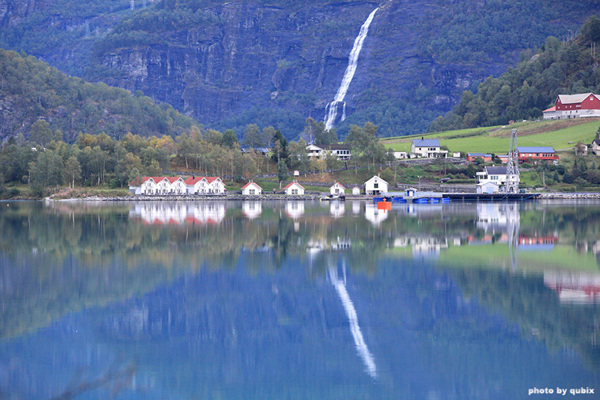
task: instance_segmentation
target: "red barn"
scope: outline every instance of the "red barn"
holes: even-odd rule
[[[558,95],[554,106],[544,111],[544,119],[565,119],[591,117],[600,117],[600,98],[592,93],[582,93],[584,94],[564,95]]]

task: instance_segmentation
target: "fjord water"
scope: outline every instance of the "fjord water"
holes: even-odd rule
[[[600,208],[598,203],[503,203],[394,206],[391,211],[379,210],[369,202],[156,202],[104,204],[38,203],[0,203],[0,399],[525,399],[533,388],[588,388],[600,391],[600,354],[597,341],[600,330]]]

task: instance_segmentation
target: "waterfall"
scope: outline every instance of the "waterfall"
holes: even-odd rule
[[[344,109],[342,120],[345,120],[345,104],[343,101],[346,95],[347,91],[355,73],[359,56],[370,25],[375,15],[379,8],[377,8],[371,12],[367,19],[361,27],[360,31],[354,42],[354,44],[349,57],[348,65],[346,69],[340,86],[332,102],[327,105],[325,124],[327,130],[332,128],[336,119],[339,105],[343,104]]]

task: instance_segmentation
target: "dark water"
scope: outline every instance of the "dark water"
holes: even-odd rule
[[[366,202],[179,203],[99,204],[0,203],[0,399],[497,399],[556,398],[564,396],[531,393],[534,389],[566,389],[568,398],[600,398],[600,262],[600,203],[570,203],[405,205],[384,213]],[[596,393],[572,396],[567,390],[583,388]]]

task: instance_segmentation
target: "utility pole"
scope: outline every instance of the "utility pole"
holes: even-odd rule
[[[517,138],[517,129],[512,129],[510,145],[508,154],[508,158],[506,176],[506,193],[518,193],[519,189],[519,172],[518,163]]]

